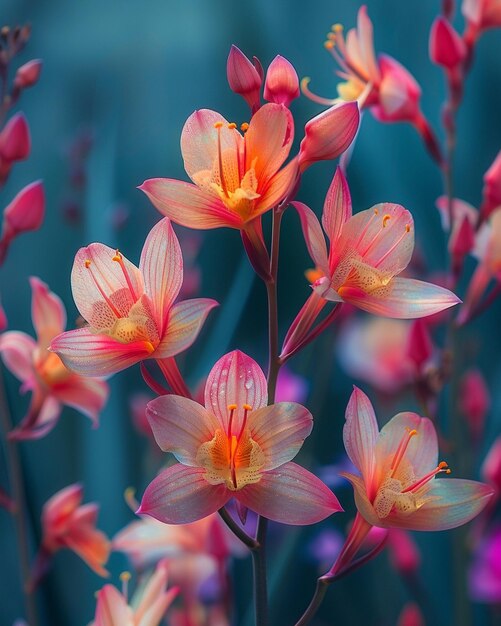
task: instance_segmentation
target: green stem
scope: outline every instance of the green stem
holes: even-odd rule
[[[12,429],[12,422],[7,402],[1,368],[0,369],[0,419],[5,441],[7,466],[12,490],[11,495],[15,503],[15,508],[13,514],[16,530],[20,561],[20,570],[22,582],[22,587],[25,598],[26,615],[30,626],[38,626],[39,622],[34,594],[29,588],[30,574],[30,557],[26,505],[26,500],[21,460],[17,442],[9,439],[8,434]]]

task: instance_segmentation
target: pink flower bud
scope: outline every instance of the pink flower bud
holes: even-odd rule
[[[38,81],[41,73],[42,65],[43,64],[41,59],[33,59],[20,67],[17,71],[14,80],[14,87],[20,89],[28,88],[34,86]]]
[[[483,177],[484,183],[483,192],[482,215],[485,218],[489,216],[497,207],[501,206],[501,150]]]
[[[0,304],[0,332],[2,332],[6,329],[8,324],[6,315],[3,307],[1,303]]]
[[[492,445],[488,453],[482,466],[481,473],[484,480],[485,480],[497,488],[498,494],[501,493],[501,436],[499,436]]]
[[[398,626],[425,626],[424,618],[419,608],[416,604],[410,603],[405,606],[400,615],[398,622]]]
[[[473,435],[477,439],[481,436],[485,422],[486,416],[490,408],[490,394],[483,376],[479,370],[475,369],[471,369],[466,372],[462,378],[460,386],[460,404],[461,410],[467,419]]]
[[[264,90],[264,99],[278,104],[283,104],[288,107],[293,99],[297,98],[300,94],[299,87],[299,80],[296,71],[290,62],[282,56],[277,55],[270,65],[267,72]]]
[[[457,229],[453,230],[449,244],[449,248],[453,256],[462,258],[474,248],[475,244],[475,232],[474,227],[470,219],[465,215]]]
[[[389,531],[388,538],[388,546],[391,562],[397,573],[404,575],[410,575],[415,573],[419,568],[421,560],[419,549],[411,534],[402,529],[397,528],[393,528]]]
[[[10,162],[25,159],[29,156],[31,144],[29,129],[25,116],[20,112],[11,118],[0,133],[0,164],[4,161]]]
[[[358,130],[360,116],[357,101],[338,104],[328,109],[307,122],[305,129],[305,136],[300,144],[299,159],[299,167],[302,172],[316,161],[334,159],[347,149],[353,140]]]
[[[16,234],[40,228],[43,221],[45,210],[45,195],[42,181],[35,181],[22,189],[4,210],[4,234],[7,233],[12,236]]]
[[[433,343],[426,323],[423,319],[418,319],[413,321],[410,327],[407,342],[407,349],[406,347],[407,356],[415,363],[418,370],[421,370],[423,366],[429,359],[433,352]]]
[[[467,53],[465,43],[448,20],[441,15],[434,20],[430,33],[429,50],[430,57],[433,62],[448,69],[452,69],[458,66],[465,58]]]
[[[231,90],[240,95],[246,100],[253,113],[259,109],[260,105],[260,92],[262,81],[262,77],[256,68],[252,63],[240,49],[232,44],[227,62],[227,79]]]

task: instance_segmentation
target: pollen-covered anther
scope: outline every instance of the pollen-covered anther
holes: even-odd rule
[[[340,23],[336,23],[331,26],[331,30],[338,33],[343,31],[344,29],[343,25]]]
[[[442,473],[450,474],[452,472],[445,461],[441,461],[436,468],[403,490],[402,493],[415,492],[417,491],[436,476],[437,474]]]
[[[405,230],[408,234],[410,232],[411,228],[409,224],[406,224],[405,226]]]
[[[233,130],[234,128],[235,130],[237,126],[236,123],[233,122],[228,124],[228,129]]]
[[[114,262],[118,262],[121,268],[128,287],[131,295],[134,301],[138,301],[138,297],[136,293],[130,276],[124,263],[122,254],[116,248],[116,252],[112,259]]]
[[[242,132],[246,132],[247,131],[249,127],[249,123],[245,122],[240,125],[240,129]]]
[[[334,41],[333,41],[329,39],[324,42],[324,46],[326,49],[330,49],[334,48],[335,44]]]
[[[84,265],[87,269],[89,268],[91,264],[91,260],[88,259],[84,261]]]
[[[391,218],[391,215],[387,214],[385,214],[383,218],[382,224],[383,228],[385,228],[388,222]]]
[[[237,405],[235,404],[229,404],[227,407],[227,408],[229,411],[233,411],[237,409]]]
[[[219,122],[215,122],[213,126],[214,126],[215,129],[221,129],[223,126],[223,122],[221,121],[217,121]]]

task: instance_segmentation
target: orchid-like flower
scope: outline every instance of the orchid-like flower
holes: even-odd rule
[[[108,559],[110,551],[110,543],[104,533],[95,528],[99,506],[93,503],[82,505],[83,489],[80,484],[73,484],[59,491],[45,503],[42,513],[42,529],[43,533],[41,545],[34,567],[32,585],[36,585],[47,570],[51,558],[54,553],[63,548],[68,548],[77,554],[100,576],[109,576],[104,566]]]
[[[102,376],[112,374],[147,358],[167,359],[188,348],[195,340],[209,312],[218,303],[209,299],[191,299],[174,304],[183,280],[183,262],[179,243],[168,219],[162,219],[149,233],[143,248],[138,269],[118,251],[99,243],[94,243],[78,251],[72,270],[72,290],[77,307],[89,326],[61,334],[52,341],[51,350],[58,354],[67,367],[81,374]]]
[[[105,585],[97,594],[97,601],[95,617],[90,626],[159,626],[162,622],[166,612],[178,594],[178,588],[167,589],[168,577],[168,565],[161,561],[144,587],[135,594],[129,606],[127,595],[127,583],[130,577],[128,573],[122,574],[123,588],[122,593],[114,585]]]
[[[253,116],[249,124],[241,125],[242,135],[234,123],[230,123],[217,112],[205,109],[195,111],[188,119],[181,134],[181,149],[186,171],[194,184],[171,179],[156,178],[145,181],[140,189],[145,192],[157,209],[175,222],[191,228],[208,229],[224,226],[239,229],[280,202],[294,183],[298,169],[297,160],[292,160],[286,167],[281,168],[289,154],[294,136],[293,120],[288,108],[280,104],[269,103],[261,107]]]
[[[32,292],[32,319],[37,336],[37,340],[22,332],[10,331],[0,335],[0,354],[6,366],[22,383],[21,391],[32,391],[32,397],[28,412],[21,424],[9,435],[16,439],[30,439],[42,437],[54,427],[59,417],[63,405],[73,407],[91,419],[93,424],[97,426],[99,414],[105,404],[108,394],[108,385],[102,380],[82,377],[67,369],[58,356],[47,349],[52,339],[65,330],[66,314],[61,300],[49,290],[48,286],[37,278],[32,277],[30,281]]]
[[[158,398],[149,404],[149,419],[157,442],[162,450],[172,452],[179,462],[160,473],[147,488],[138,513],[147,514],[165,523],[180,524],[203,518],[224,506],[233,497],[240,505],[278,522],[299,525],[315,523],[342,509],[333,493],[314,475],[291,461],[312,429],[312,417],[308,410],[298,404],[287,402],[267,406],[267,385],[262,369],[251,358],[237,350],[221,357],[209,374],[205,389],[205,407],[185,398],[171,395]]]
[[[437,474],[450,474],[450,469],[445,461],[438,462],[438,446],[435,428],[430,420],[409,412],[400,413],[392,418],[379,432],[375,414],[369,399],[361,390],[355,387],[346,410],[346,421],[343,433],[345,447],[349,457],[359,472],[359,476],[348,473],[342,474],[353,484],[358,511],[369,525],[387,528],[395,527],[425,531],[450,529],[466,523],[478,514],[487,504],[493,493],[492,487],[476,481],[457,479],[436,479]]]
[[[330,242],[329,252],[318,219],[310,208],[299,202],[292,203],[299,214],[309,252],[317,268],[316,279],[312,285],[313,290],[325,300],[350,303],[362,309],[375,314],[389,317],[407,319],[423,317],[436,313],[457,304],[460,300],[449,290],[426,282],[397,276],[408,266],[414,247],[414,225],[412,215],[399,204],[383,203],[352,216],[352,208],[349,188],[343,175],[338,167],[325,199],[322,223]]]

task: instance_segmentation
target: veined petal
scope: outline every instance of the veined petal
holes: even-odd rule
[[[346,452],[353,463],[361,473],[368,489],[372,490],[373,479],[376,465],[375,448],[379,432],[376,417],[371,402],[365,393],[355,386],[347,406],[345,416],[346,420],[343,430],[343,438]]]
[[[117,251],[101,243],[93,243],[88,246],[80,249],[76,254],[71,275],[72,291],[76,306],[83,317],[93,328],[102,329],[111,327],[118,317],[117,311],[121,317],[126,317],[131,307],[140,297],[143,293],[143,284],[140,270],[122,255],[122,262],[134,291],[135,299],[131,294],[128,281],[120,263],[113,260]]]
[[[283,168],[276,173],[269,181],[268,185],[260,197],[256,201],[252,214],[254,218],[267,210],[279,204],[287,195],[292,189],[296,183],[299,174],[297,157],[292,160]]]
[[[143,276],[145,293],[149,296],[154,317],[157,324],[159,335],[162,336],[169,310],[179,293],[183,280],[183,261],[179,242],[168,218],[164,218],[153,227],[148,236],[143,247],[139,265],[139,269]]]
[[[344,287],[339,290],[340,294],[344,300],[368,312],[383,316],[404,319],[411,319],[423,317],[442,311],[461,302],[457,296],[447,289],[419,280],[395,277],[386,286],[378,288],[368,294],[357,288]]]
[[[289,154],[294,135],[294,125],[292,115],[287,107],[281,104],[269,103],[262,106],[253,116],[250,122],[249,127],[245,135],[246,159],[246,170],[254,166],[258,183],[258,193],[266,186],[267,182],[279,169]]]
[[[427,418],[422,418],[418,414],[410,412],[403,412],[394,416],[380,431],[375,450],[378,467],[382,467],[385,461],[394,456],[401,442],[409,431],[416,430],[418,434],[411,437],[405,452],[405,457],[412,467],[417,477],[424,476],[436,468],[438,463],[438,442],[434,424]]]
[[[241,217],[236,213],[228,210],[221,200],[207,191],[199,189],[196,185],[172,179],[160,178],[147,180],[139,187],[148,197],[155,207],[163,214],[176,223],[189,228],[202,229],[209,229],[221,227],[241,228],[243,222]]]
[[[330,241],[331,254],[336,249],[336,245],[344,225],[352,216],[352,205],[350,192],[347,181],[340,167],[336,167],[336,171],[327,193],[324,204],[322,218],[322,225]]]
[[[376,83],[379,79],[379,72],[374,52],[373,35],[373,28],[372,23],[367,13],[367,8],[365,5],[359,8],[357,19],[357,29],[359,37],[359,42],[361,54],[365,68],[371,82]]]
[[[16,331],[9,331],[0,335],[0,353],[5,366],[22,382],[29,380],[34,375],[33,364],[34,352],[37,346],[35,340],[25,333]]]
[[[155,358],[165,358],[174,356],[190,347],[196,339],[210,311],[219,304],[215,300],[202,298],[186,300],[174,305],[170,310],[165,330],[160,342],[156,349],[155,354]]]
[[[316,523],[335,513],[343,510],[336,497],[328,487],[313,474],[295,463],[289,462],[273,470],[264,473],[258,483],[247,485],[234,494],[243,505],[265,517],[278,522],[294,525],[304,525]]]
[[[388,524],[411,530],[431,531],[452,529],[466,523],[475,517],[487,504],[494,493],[493,487],[480,482],[460,479],[443,478],[433,480],[430,490],[426,493],[426,497],[432,498],[413,514],[406,516],[391,514],[387,519]]]
[[[215,512],[229,500],[232,494],[224,485],[210,485],[204,477],[206,470],[202,468],[187,467],[181,464],[175,464],[162,472],[149,484],[144,493],[140,508],[138,509],[137,514],[147,514],[164,523],[171,524],[184,524],[201,519]]]
[[[65,330],[66,322],[66,315],[63,303],[59,297],[49,290],[48,286],[36,277],[31,277],[30,282],[32,293],[32,318],[34,327],[37,334],[39,347],[42,350],[46,349],[54,337]]]
[[[293,402],[279,402],[252,412],[249,419],[249,427],[252,437],[260,447],[265,456],[265,463],[262,470],[271,470],[293,459],[300,449],[305,439],[311,432],[313,425],[313,419],[311,414],[305,407]]]
[[[340,473],[340,475],[350,481],[354,489],[354,496],[357,509],[367,522],[373,526],[386,527],[381,519],[377,515],[368,497],[365,483],[363,478],[347,472]]]
[[[306,205],[300,202],[295,201],[290,203],[296,210],[300,218],[303,234],[310,256],[315,264],[326,276],[330,276],[326,242],[320,223],[314,212]]]
[[[52,342],[50,348],[54,352],[56,352],[67,367],[77,373],[86,376],[103,377],[120,371],[151,356],[153,351],[150,342],[137,341],[126,344],[121,343],[105,335],[94,334],[87,328],[82,328],[63,333],[55,338]]]
[[[134,626],[134,617],[131,609],[127,604],[121,593],[112,585],[106,585],[97,593],[97,601],[95,619],[93,626]]]
[[[173,395],[166,395],[155,399],[147,404],[147,417],[158,445],[164,452],[172,452],[181,463],[192,466],[197,466],[196,457],[198,449],[202,444],[212,439],[216,430],[220,427],[219,421],[208,411],[202,405],[187,398]]]
[[[205,387],[205,408],[217,417],[225,432],[228,432],[230,411],[228,409],[228,405],[237,405],[234,412],[233,425],[235,432],[239,432],[245,411],[243,407],[248,404],[254,411],[267,405],[267,386],[266,379],[262,370],[254,360],[239,350],[236,350],[225,355],[216,362],[208,376]]]
[[[183,156],[185,169],[192,181],[198,172],[206,170],[212,170],[218,159],[218,141],[221,140],[221,153],[227,155],[231,153],[236,159],[238,155],[239,147],[242,137],[238,131],[228,129],[228,122],[222,115],[215,111],[207,109],[201,109],[192,113],[184,125],[181,135],[181,151]],[[214,125],[219,122],[223,123],[224,132],[219,133]]]
[[[51,395],[45,396],[39,390],[35,389],[29,407],[28,412],[19,425],[9,433],[9,439],[18,441],[23,440],[32,440],[41,438],[48,434],[55,426],[61,413],[61,405],[56,398]]]
[[[62,384],[55,385],[52,389],[52,393],[55,398],[64,405],[72,407],[81,412],[92,420],[93,424],[97,427],[99,415],[105,404],[109,393],[109,387],[105,381],[90,377],[82,377],[77,375],[73,375]]]

